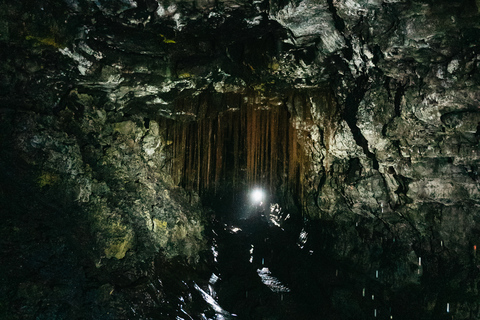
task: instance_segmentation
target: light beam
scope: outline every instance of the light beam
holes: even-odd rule
[[[257,188],[253,190],[252,191],[250,195],[251,199],[254,204],[262,204],[265,198],[265,192],[261,189]]]

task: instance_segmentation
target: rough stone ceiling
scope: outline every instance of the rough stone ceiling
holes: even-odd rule
[[[128,104],[134,97],[140,102],[162,107],[162,101],[168,104],[179,91],[195,92],[212,86],[216,91],[232,91],[251,86],[282,87],[288,86],[305,87],[314,85],[351,83],[362,76],[367,76],[372,80],[382,75],[401,85],[422,82],[431,73],[448,75],[462,67],[459,60],[465,55],[472,59],[475,54],[471,46],[475,43],[477,27],[474,22],[477,10],[474,1],[430,3],[426,1],[316,1],[280,3],[262,1],[205,3],[185,2],[159,3],[155,1],[68,1],[55,4],[39,1],[21,5],[4,5],[4,14],[9,22],[4,28],[3,37],[18,45],[32,45],[38,47],[37,53],[58,55],[56,63],[70,83],[109,91],[109,99],[120,104]],[[30,68],[41,68],[43,59],[30,57]],[[439,70],[431,70],[431,62]]]

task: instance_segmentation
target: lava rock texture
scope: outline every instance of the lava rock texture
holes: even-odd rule
[[[352,0],[192,1],[120,0],[6,1],[0,2],[0,147],[1,270],[0,311],[3,319],[126,319],[155,317],[148,312],[173,300],[168,290],[181,296],[186,289],[183,283],[152,283],[180,265],[199,263],[206,244],[204,229],[209,220],[196,192],[177,186],[181,173],[172,171],[171,124],[214,117],[229,109],[227,95],[242,95],[260,108],[286,107],[306,158],[297,195],[306,218],[334,222],[336,238],[331,250],[338,260],[357,265],[367,275],[380,267],[382,247],[393,246],[390,252],[397,263],[381,284],[393,288],[390,296],[412,303],[405,290],[439,277],[445,281],[421,292],[425,316],[438,315],[448,300],[459,319],[479,319],[480,315],[477,284],[480,278],[474,245],[480,244],[480,84],[480,2],[472,0]],[[176,307],[164,307],[162,316],[168,318],[181,312],[187,303],[175,301]],[[423,256],[423,280],[408,273]],[[331,302],[340,310],[347,300],[339,290]]]

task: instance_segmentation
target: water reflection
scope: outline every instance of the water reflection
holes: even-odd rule
[[[276,277],[272,276],[270,271],[268,267],[264,267],[261,269],[257,269],[257,273],[261,279],[262,283],[266,285],[272,292],[290,292],[290,289],[281,283]]]
[[[471,246],[471,263],[463,261],[469,254],[459,254],[446,249],[442,240],[424,238],[389,229],[380,221],[368,218],[354,217],[354,221],[309,221],[298,216],[294,219],[277,204],[272,204],[268,210],[260,210],[244,219],[233,219],[232,223],[239,232],[232,232],[232,228],[218,232],[218,270],[220,279],[216,282],[217,300],[222,307],[238,315],[239,319],[448,319],[457,314],[456,319],[478,319],[478,303],[468,303],[478,297],[477,285],[479,274],[475,261],[475,246]],[[458,314],[460,308],[464,308],[463,317]],[[457,254],[461,260],[450,259]]]
[[[228,219],[214,222],[211,234],[212,262],[204,281],[186,285],[194,300],[199,297],[205,304],[201,307],[187,309],[182,307],[187,314],[178,319],[309,319],[335,320],[346,319],[479,319],[480,309],[478,291],[480,272],[476,255],[476,245],[471,244],[463,250],[449,250],[450,243],[437,238],[405,233],[404,229],[396,230],[389,229],[380,221],[369,218],[353,217],[351,221],[326,220],[310,221],[297,214],[286,212],[277,204],[253,208],[254,212],[230,215]],[[190,298],[185,294],[185,305]]]
[[[234,315],[231,315],[229,312],[225,311],[211,295],[207,293],[203,290],[195,283],[194,285],[196,290],[200,292],[203,298],[208,304],[215,312],[216,312],[214,320],[225,320],[232,319]],[[206,319],[207,319],[204,313],[202,316]]]

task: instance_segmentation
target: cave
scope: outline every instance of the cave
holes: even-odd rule
[[[480,319],[480,200],[480,0],[257,0],[253,1],[103,0],[4,0],[0,6],[0,320],[85,319],[135,320],[318,319],[328,320],[397,319]]]

